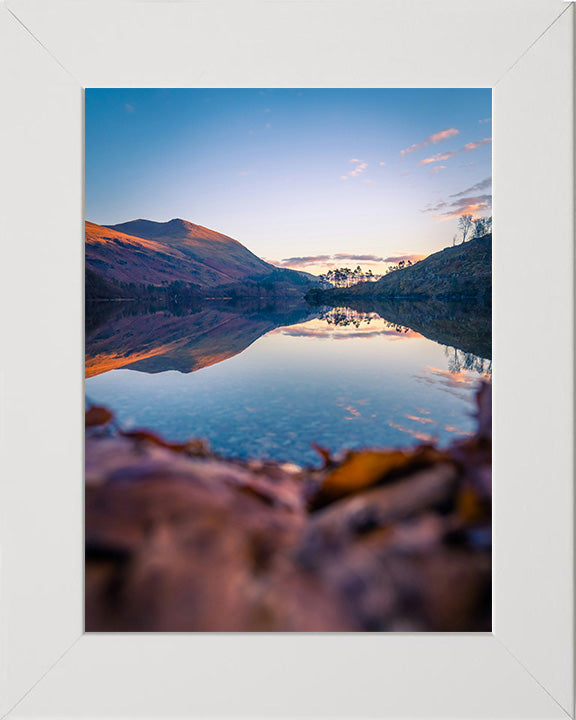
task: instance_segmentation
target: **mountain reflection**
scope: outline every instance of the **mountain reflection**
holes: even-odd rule
[[[148,373],[156,373],[172,370],[187,373],[221,362],[242,352],[261,336],[278,327],[302,322],[316,314],[309,306],[288,307],[228,304],[224,306],[209,305],[195,309],[189,309],[184,313],[165,309],[157,310],[123,302],[121,307],[106,308],[106,315],[99,306],[87,308],[87,324],[85,368],[86,378],[119,368],[127,368]]]
[[[457,374],[466,369],[488,375],[491,371],[491,317],[476,310],[452,304],[429,302],[394,302],[363,304],[342,308],[312,307],[304,303],[297,305],[264,305],[256,303],[209,303],[193,308],[144,306],[133,302],[87,303],[86,314],[86,348],[85,367],[86,377],[92,377],[121,367],[148,373],[158,373],[171,370],[187,373],[221,362],[242,352],[263,335],[274,331],[293,336],[338,339],[385,336],[393,340],[425,337],[446,346],[449,372]]]

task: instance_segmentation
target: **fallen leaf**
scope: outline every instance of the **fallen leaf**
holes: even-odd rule
[[[402,468],[411,459],[411,454],[403,451],[365,451],[351,451],[337,468],[329,472],[324,478],[312,503],[313,507],[318,507],[349,494],[357,492],[376,484],[392,471]]]
[[[85,413],[85,427],[92,427],[105,425],[113,419],[113,415],[107,408],[100,406],[91,406]]]

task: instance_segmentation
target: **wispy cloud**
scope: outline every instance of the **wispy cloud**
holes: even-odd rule
[[[461,151],[471,151],[483,146],[492,142],[492,137],[488,138],[485,138],[479,141],[472,142],[467,144],[463,147]]]
[[[477,216],[491,208],[492,204],[492,195],[488,194],[483,195],[462,197],[452,202],[441,201],[434,205],[424,209],[422,212],[433,213],[433,216],[443,221],[461,217],[467,215]]]
[[[459,130],[454,128],[450,128],[445,130],[437,132],[426,139],[431,143],[435,144],[439,142],[450,138],[455,136],[459,134]]]
[[[488,177],[470,187],[458,193],[453,194],[448,197],[454,198],[458,198],[463,197],[471,193],[475,193],[491,188],[492,182],[492,177]]]
[[[400,155],[403,156],[409,154],[425,147],[430,144],[436,144],[440,142],[451,138],[460,134],[459,130],[455,128],[449,128],[438,132],[437,132],[429,136],[424,140],[400,151]]]
[[[483,212],[490,209],[492,205],[492,195],[485,194],[479,196],[462,198],[455,202],[450,204],[450,209],[435,216],[443,220],[447,220],[461,217],[471,215],[475,217],[479,215]]]
[[[447,160],[459,153],[468,152],[493,142],[491,137],[489,138],[485,138],[481,140],[469,143],[458,150],[446,152],[447,153],[439,153],[433,156],[421,160],[419,164],[424,165]]]
[[[420,165],[424,165],[428,164],[447,160],[454,156],[459,151],[449,151],[444,153],[439,153],[431,157],[425,158],[419,162]]]
[[[484,212],[489,210],[492,206],[492,193],[482,192],[491,189],[492,177],[487,177],[481,181],[459,192],[450,195],[447,200],[441,200],[423,209],[421,212],[431,213],[437,218],[443,221],[461,217],[467,215],[477,216]]]
[[[443,165],[438,165],[440,166],[435,166],[430,169],[430,172],[434,173],[432,174],[437,174],[443,170],[446,169],[447,166]]]
[[[432,205],[429,205],[425,208],[419,212],[426,213],[436,213],[444,208],[448,207],[448,203],[445,201],[439,201]]]
[[[134,113],[135,111],[135,106],[129,103],[125,103],[125,110],[129,113]]]
[[[400,255],[395,255],[386,257],[383,261],[387,263],[397,264],[402,261],[406,261],[417,262],[425,258],[425,255],[417,254],[404,254]]]
[[[333,260],[349,260],[361,262],[381,262],[385,260],[382,257],[374,255],[368,254],[358,254],[338,253],[331,256]]]
[[[389,257],[373,254],[339,253],[329,255],[299,256],[277,260],[267,260],[278,267],[288,267],[293,269],[321,265],[341,266],[343,264],[366,264],[391,263],[395,264],[403,260],[414,262],[423,259],[426,255],[414,254],[397,254]]]
[[[355,178],[364,173],[368,167],[367,163],[358,158],[352,158],[348,161],[353,164],[354,164],[354,168],[346,174],[340,176],[340,179],[345,181],[351,178]]]
[[[478,121],[479,124],[491,123],[491,119],[489,116],[488,118],[480,119]]]
[[[289,258],[285,258],[279,261],[269,260],[274,265],[282,267],[290,267],[294,268],[320,264],[330,261],[333,257],[330,255],[318,255],[314,256],[298,256]]]
[[[364,173],[368,166],[368,164],[364,162],[360,163],[358,163],[354,169],[349,174],[350,177],[356,177],[363,173]]]

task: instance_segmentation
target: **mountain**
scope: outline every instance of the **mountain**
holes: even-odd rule
[[[441,300],[463,300],[490,305],[492,284],[492,236],[489,234],[454,247],[449,247],[433,254],[411,266],[391,272],[376,282],[360,283],[350,288],[324,291],[311,290],[308,295],[314,300],[326,299],[331,301],[365,297],[417,299],[435,298]]]
[[[174,219],[164,223],[140,219],[115,225],[102,226],[87,221],[85,227],[85,260],[87,275],[87,297],[123,297],[130,295],[125,285],[164,287],[171,285],[176,292],[175,283],[185,284],[204,296],[215,288],[228,289],[244,286],[253,293],[257,292],[255,285],[266,284],[280,287],[284,292],[298,288],[300,293],[314,282],[302,273],[273,266],[258,257],[239,242],[227,236],[181,219]]]
[[[176,280],[188,281],[195,270],[189,258],[182,252],[165,244],[138,237],[89,222],[85,222],[85,269],[90,270],[102,280],[112,284],[116,282],[159,285]]]
[[[237,241],[227,236],[181,219],[174,219],[164,223],[141,219],[112,226],[109,229],[162,245],[183,255],[194,262],[199,284],[225,284],[251,277],[255,277],[269,274],[273,267],[259,258]]]

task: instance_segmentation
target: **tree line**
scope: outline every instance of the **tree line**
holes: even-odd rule
[[[370,268],[365,272],[359,264],[355,269],[345,267],[332,269],[325,273],[318,276],[322,286],[327,287],[347,288],[360,282],[371,282],[380,278],[380,275],[375,275]]]

